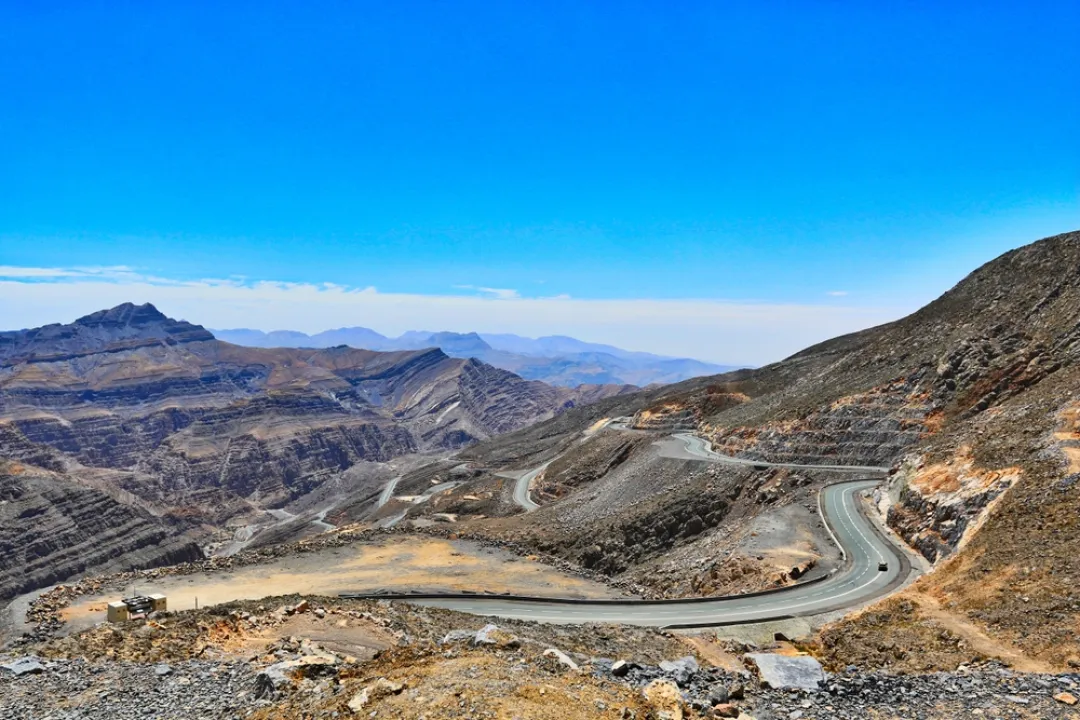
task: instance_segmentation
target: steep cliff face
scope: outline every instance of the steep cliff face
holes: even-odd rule
[[[974,654],[948,645],[948,615],[994,638],[1004,649],[1061,667],[1080,660],[1080,464],[1077,457],[1080,386],[1080,233],[1069,233],[1020,248],[980,268],[948,294],[907,320],[879,332],[897,342],[901,329],[926,349],[916,356],[924,373],[919,386],[929,401],[922,437],[908,448],[878,499],[889,523],[936,567],[896,601],[881,604],[870,616],[854,618],[831,631],[825,638],[864,638],[860,652],[882,663],[905,665],[907,657],[940,657],[954,663],[968,661]]]
[[[201,489],[215,487],[266,506],[278,506],[311,491],[329,477],[361,461],[382,462],[417,451],[416,441],[408,429],[391,423],[351,417],[339,411],[313,415],[309,397],[286,395],[260,398],[210,413],[198,422],[166,438],[161,444],[138,456],[133,467],[138,472],[126,489],[175,504],[186,505]],[[140,478],[155,478],[152,486]]]
[[[244,499],[258,506],[276,506],[309,492],[329,477],[361,461],[383,461],[420,451],[452,449],[542,420],[582,401],[621,392],[623,388],[572,390],[526,380],[476,361],[449,358],[438,349],[382,353],[340,346],[321,350],[244,348],[217,341],[202,327],[168,318],[151,306],[124,305],[81,318],[74,323],[0,334],[0,421],[9,424],[0,451],[20,446],[19,457],[35,455],[31,448],[47,448],[84,467],[130,470],[120,481],[124,490],[156,505],[196,511],[217,519],[224,507],[242,511],[246,506],[228,498]]]
[[[508,382],[509,378],[517,378],[511,373],[474,360],[469,360],[462,366],[459,385],[460,389],[461,407],[482,426],[493,428],[492,434],[501,434],[521,428],[520,414],[546,420],[562,410],[575,406],[573,396],[566,393],[565,389],[545,385],[536,381]]]
[[[11,461],[0,461],[0,600],[62,581],[87,572],[103,572],[168,564],[202,558],[197,544],[159,519],[117,502],[104,493],[82,486],[65,475]]]
[[[939,462],[928,463],[923,455],[912,455],[905,460],[879,495],[880,508],[888,523],[914,548],[930,561],[935,562],[960,548],[979,526],[991,504],[1020,479],[1022,472],[1017,466],[990,470],[976,466],[970,446],[962,446],[951,456]]]
[[[30,442],[12,423],[0,421],[0,446],[3,450],[4,458],[16,460],[49,470],[62,472],[64,468],[64,463],[60,454],[51,448]]]
[[[887,521],[930,561],[937,563],[967,549],[981,547],[979,558],[995,557],[979,575],[965,573],[950,587],[982,587],[991,575],[1023,571],[1025,578],[1044,573],[1080,577],[1074,534],[1049,535],[1054,519],[1072,514],[1080,531],[1080,511],[1071,479],[1078,472],[1077,397],[1080,387],[1080,233],[1067,233],[1023,247],[984,265],[935,302],[900,321],[821,344],[773,366],[748,373],[733,382],[753,399],[706,419],[701,426],[723,450],[748,457],[784,461],[895,465],[893,475],[878,497]],[[1034,554],[1051,555],[1059,556],[1055,568],[1044,561],[1033,563]],[[999,534],[992,552],[985,546],[986,538]],[[1015,525],[1021,514],[1030,520],[1020,528]],[[950,568],[968,568],[960,558]],[[1003,547],[1013,548],[1011,557],[998,551]]]
[[[893,601],[879,604],[869,616],[857,616],[828,631],[822,640],[843,648],[849,658],[909,668],[932,669],[969,662],[976,657],[974,650],[949,641],[950,615],[994,639],[1004,654],[1025,655],[1059,668],[1080,662],[1080,472],[1071,453],[1076,436],[1070,419],[1071,409],[1080,403],[1080,367],[1073,361],[1038,383],[979,413],[947,424],[906,456],[879,497],[890,523],[923,555],[934,562],[934,570]],[[940,658],[932,660],[915,667],[914,660]],[[856,639],[853,644],[838,642],[842,638]]]

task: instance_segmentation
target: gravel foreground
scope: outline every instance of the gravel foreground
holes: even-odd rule
[[[87,662],[80,660],[59,660],[45,663],[43,672],[16,677],[0,670],[0,720],[27,720],[31,719],[70,720],[110,719],[115,720],[227,718],[244,718],[253,707],[256,670],[244,662],[228,663],[190,661],[174,665],[153,665],[123,662]]]
[[[892,718],[919,719],[944,718],[1080,718],[1080,706],[1071,706],[1053,696],[1080,695],[1080,675],[1018,675],[1004,669],[913,676],[849,673],[829,678],[820,691],[781,691],[760,687],[750,673],[733,673],[714,668],[699,669],[688,678],[652,665],[633,669],[623,678],[612,677],[610,661],[599,660],[577,672],[565,668],[561,678],[575,683],[580,672],[601,683],[617,683],[636,696],[653,680],[668,679],[680,684],[686,718],[736,717],[777,720]],[[42,661],[42,671],[19,676],[0,670],[0,720],[155,720],[160,719],[189,720],[259,717],[424,717],[423,697],[414,697],[414,714],[375,705],[359,713],[351,713],[343,701],[338,709],[326,708],[317,691],[301,686],[285,697],[260,697],[259,670],[246,661],[226,662],[191,661],[169,664],[145,664],[119,661],[91,662],[76,660]],[[656,719],[679,716],[661,710],[595,703],[593,717]],[[459,717],[502,717],[475,699]],[[462,696],[480,690],[489,679],[461,677]],[[522,682],[548,682],[547,673],[532,667]],[[450,717],[437,712],[429,717]]]
[[[851,668],[827,675],[816,660],[785,643],[765,648],[698,635],[693,639],[649,629],[608,625],[554,625],[488,619],[400,602],[288,596],[169,614],[150,620],[100,626],[62,638],[0,650],[0,720],[201,720],[205,719],[300,720],[360,718],[446,720],[464,718],[563,720],[694,720],[700,718],[740,718],[744,720],[930,720],[938,718],[1051,719],[1080,720],[1080,673],[1028,674],[1015,672],[996,662],[961,666],[954,672],[902,676]]]

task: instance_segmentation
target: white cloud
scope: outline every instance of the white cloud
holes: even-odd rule
[[[22,267],[0,265],[0,278],[19,278],[28,279],[39,278],[43,279],[54,278],[85,277],[105,277],[116,278],[128,275],[133,275],[134,271],[126,266],[58,268]]]
[[[706,299],[583,299],[566,296],[529,298],[510,290],[475,287],[482,295],[383,293],[372,287],[354,288],[331,283],[306,283],[228,279],[180,280],[139,275],[129,268],[73,269],[12,268],[0,268],[0,319],[9,329],[69,321],[93,311],[126,302],[152,302],[170,316],[217,328],[293,329],[311,333],[335,327],[363,325],[392,336],[411,329],[518,333],[529,336],[560,334],[631,349],[737,364],[763,364],[786,356],[816,342],[891,320],[914,308],[859,307],[850,305],[743,302]]]
[[[489,294],[496,298],[506,300],[520,298],[518,291],[511,289],[503,289],[495,288],[479,287],[476,289],[481,292]]]
[[[498,299],[502,299],[506,300],[519,298],[520,294],[517,290],[509,289],[492,288],[488,287],[469,285],[455,285],[454,288],[459,289],[474,290]]]
[[[833,297],[844,297],[850,294],[848,291],[840,290],[836,290],[832,291],[828,291],[826,294]]]
[[[83,274],[75,270],[71,270],[56,268],[44,268],[24,267],[0,266],[0,277],[5,278],[53,278],[77,276]]]

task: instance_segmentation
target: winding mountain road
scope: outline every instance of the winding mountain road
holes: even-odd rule
[[[762,467],[839,472],[848,472],[861,475],[886,474],[889,467],[821,464],[780,463],[740,458],[721,454],[712,450],[710,441],[688,433],[677,433],[671,437],[683,442],[686,447],[679,449],[692,459],[698,459],[716,463]],[[683,454],[675,453],[661,449],[661,455],[667,457],[683,458]]]
[[[805,470],[815,470],[858,474],[862,476],[883,475],[889,471],[887,467],[874,466],[828,465],[768,462],[724,455],[712,450],[710,441],[689,433],[676,433],[667,441],[660,441],[660,456],[669,458],[699,460],[723,464]],[[530,488],[531,482],[551,464],[552,460],[536,468],[525,472],[517,477],[513,495],[514,502],[529,513],[541,507],[531,499]],[[599,430],[606,428],[624,430],[629,428],[623,419],[615,419],[595,426],[585,433],[582,441]],[[672,440],[683,442],[683,447],[671,447]],[[513,474],[499,474],[504,477],[513,477]]]
[[[528,512],[538,509],[540,506],[531,499],[530,488],[531,482],[541,473],[547,468],[551,461],[545,463],[537,468],[527,471],[518,478],[515,485],[513,496],[514,502],[523,508]]]
[[[402,479],[399,475],[398,477],[392,478],[384,487],[377,501],[376,505],[377,509],[383,507],[391,498],[398,483]]]
[[[661,448],[662,456],[732,464],[859,473],[863,477],[826,486],[818,497],[821,514],[843,557],[843,566],[829,575],[782,589],[738,596],[657,601],[560,599],[524,596],[433,594],[344,594],[351,597],[403,598],[420,604],[478,614],[555,623],[604,622],[665,627],[704,627],[747,623],[814,615],[851,608],[882,596],[903,584],[912,568],[907,556],[863,513],[858,495],[876,486],[888,468],[872,466],[820,465],[769,463],[715,454],[706,440],[684,432],[672,436],[683,444],[682,449]],[[528,512],[538,508],[529,495],[530,483],[550,462],[519,475],[514,490],[514,500]]]
[[[461,481],[449,481],[432,486],[419,496],[413,497],[412,504],[418,504],[426,502],[434,495],[461,485]],[[401,477],[390,480],[384,488],[377,501],[376,508],[381,508],[393,497],[393,493]],[[388,528],[396,526],[407,515],[407,510],[384,519],[378,523],[377,527]]]
[[[718,598],[654,601],[626,600],[585,600],[493,595],[363,594],[344,594],[349,597],[403,598],[419,604],[478,614],[555,623],[604,622],[665,627],[703,627],[746,623],[819,614],[853,607],[886,594],[903,583],[910,569],[910,562],[861,511],[857,496],[879,483],[877,479],[847,481],[826,487],[822,492],[821,505],[826,521],[842,547],[846,558],[843,568],[822,579],[764,593]],[[879,570],[880,563],[886,563],[886,571]]]

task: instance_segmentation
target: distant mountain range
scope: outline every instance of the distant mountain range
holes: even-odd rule
[[[677,358],[624,350],[610,345],[591,343],[564,336],[548,336],[534,339],[511,334],[488,334],[422,331],[409,331],[393,339],[363,326],[329,330],[312,335],[290,330],[265,331],[242,329],[211,330],[218,339],[234,344],[260,348],[286,347],[327,348],[341,345],[380,351],[414,350],[436,346],[451,357],[476,359],[526,378],[560,386],[573,387],[584,384],[630,384],[640,386],[673,383],[699,376],[712,375],[733,370],[736,366],[719,365],[686,358]]]

